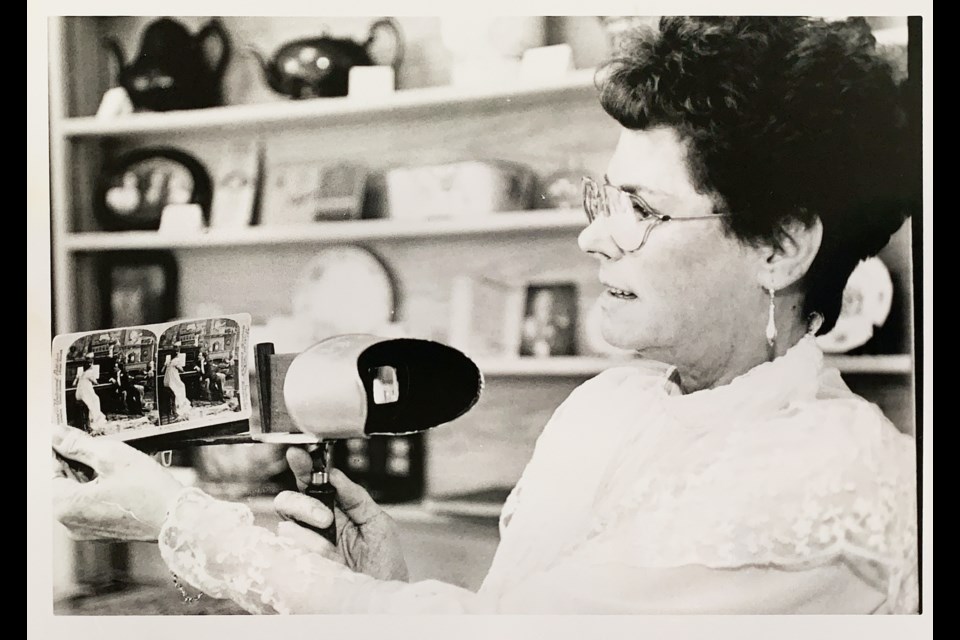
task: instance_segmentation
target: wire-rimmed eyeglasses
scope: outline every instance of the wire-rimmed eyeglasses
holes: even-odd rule
[[[646,242],[650,234],[655,227],[665,222],[706,220],[727,217],[729,213],[719,212],[707,215],[676,217],[660,213],[646,202],[642,197],[605,182],[601,184],[589,177],[584,177],[582,181],[583,195],[583,207],[589,223],[593,223],[597,218],[604,218],[607,225],[607,231],[619,248],[626,253],[638,251]]]

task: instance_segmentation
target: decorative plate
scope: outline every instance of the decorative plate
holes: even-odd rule
[[[121,156],[107,166],[100,178],[96,196],[95,214],[103,227],[108,230],[158,230],[163,209],[170,204],[198,204],[203,212],[204,222],[208,224],[212,197],[211,181],[208,173],[200,161],[183,151],[168,146],[137,149]]]
[[[844,290],[842,308],[836,324],[830,332],[817,338],[818,345],[826,353],[843,353],[864,345],[872,338],[875,329],[884,325],[890,313],[893,295],[893,283],[888,269],[879,257],[874,257],[861,262],[854,270],[849,278]]]
[[[393,278],[383,262],[371,252],[361,247],[345,245],[325,249],[312,259],[301,273],[295,286],[293,301],[293,315],[312,328],[313,339],[319,340],[335,335],[354,333],[380,334],[394,320],[397,302],[396,289]]]

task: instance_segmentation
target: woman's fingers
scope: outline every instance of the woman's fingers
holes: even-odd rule
[[[310,552],[319,554],[329,559],[334,560],[342,564],[343,560],[337,548],[321,535],[294,522],[287,520],[279,523],[277,527],[277,534],[294,542],[297,546]]]
[[[75,463],[73,467],[65,459],[58,455],[55,451],[51,451],[52,457],[52,465],[53,477],[60,477],[69,479],[78,482],[89,482],[92,478],[91,470],[84,465],[82,469],[80,463]]]
[[[52,442],[53,449],[65,459],[78,462],[89,467],[99,474],[110,470],[115,464],[126,461],[128,452],[136,451],[117,441],[97,439],[75,428],[55,424]]]
[[[287,449],[286,454],[286,459],[288,464],[296,479],[297,485],[302,491],[310,482],[313,469],[313,461],[309,452],[303,448],[297,447],[292,447]]]
[[[291,491],[284,491],[277,495],[274,501],[274,505],[278,514],[285,518],[290,519],[322,529],[329,527],[333,522],[333,514],[322,502],[300,493]]]
[[[329,474],[330,483],[337,489],[337,504],[356,525],[361,526],[381,515],[383,511],[361,486],[353,482],[342,472],[338,469],[332,469]]]

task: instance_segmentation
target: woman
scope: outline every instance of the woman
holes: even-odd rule
[[[87,410],[87,423],[90,431],[98,431],[106,420],[106,416],[101,409],[100,399],[95,390],[99,375],[99,368],[95,366],[92,357],[88,357],[77,370],[74,382],[76,389],[76,398]]]
[[[165,364],[163,384],[169,391],[172,396],[172,419],[177,420],[184,418],[191,407],[191,404],[186,394],[186,388],[180,376],[183,370],[183,366],[180,355],[179,349],[171,356],[169,356]]]
[[[410,584],[389,520],[361,489],[336,472],[330,476],[339,493],[339,549],[294,522],[327,527],[332,514],[317,502],[293,491],[278,495],[275,506],[287,518],[276,534],[253,526],[250,511],[181,486],[144,456],[120,445],[60,429],[53,445],[62,456],[104,470],[93,488],[58,477],[59,518],[77,534],[110,532],[117,537],[159,540],[161,553],[175,575],[215,597],[230,597],[251,612],[896,613],[916,611],[918,601],[914,442],[845,386],[836,370],[827,368],[812,336],[834,326],[845,280],[859,260],[880,250],[903,221],[897,134],[900,118],[895,85],[863,21],[831,22],[790,18],[666,19],[605,70],[601,104],[624,128],[604,178],[585,181],[584,205],[590,222],[578,241],[597,260],[603,285],[603,332],[608,342],[666,364],[661,373],[633,366],[610,369],[576,389],[551,418],[501,516],[501,543],[479,593],[432,581]],[[292,448],[287,460],[302,483],[309,477],[309,455]],[[134,520],[116,510],[118,504],[138,515]],[[126,491],[151,498],[124,501]]]

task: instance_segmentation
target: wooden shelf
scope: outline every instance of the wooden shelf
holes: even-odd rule
[[[227,129],[272,127],[278,125],[306,124],[326,126],[360,121],[371,122],[386,122],[421,113],[435,113],[437,109],[469,110],[490,108],[521,107],[537,104],[550,104],[570,95],[593,89],[595,69],[575,71],[562,80],[531,84],[506,84],[488,88],[440,87],[399,91],[379,99],[342,97],[229,106],[161,113],[138,113],[111,119],[102,119],[94,117],[66,118],[57,122],[60,135],[68,137],[117,137],[161,133],[178,133]]]
[[[911,356],[907,354],[896,354],[894,355],[863,355],[857,356],[829,355],[825,356],[825,365],[839,369],[841,373],[854,374],[865,374],[906,375],[911,373],[913,368]]]
[[[415,221],[381,220],[363,220],[336,222],[326,222],[302,225],[256,226],[233,230],[211,230],[187,236],[179,236],[152,231],[124,232],[90,232],[66,234],[64,247],[71,252],[148,249],[205,248],[221,247],[306,244],[323,244],[358,241],[427,238],[472,235],[524,233],[530,231],[569,231],[585,227],[585,217],[580,210],[533,210],[529,211],[501,212],[476,218]]]
[[[638,361],[633,359],[572,356],[574,357],[528,358],[509,358],[478,360],[478,365],[485,376],[490,377],[569,377],[576,378],[596,375],[609,368],[635,365]],[[841,373],[853,374],[905,375],[913,371],[910,355],[898,354],[877,356],[825,356],[825,365],[839,369]]]
[[[477,360],[477,364],[485,377],[582,377],[595,375],[607,369],[619,366],[629,366],[637,360],[626,358],[619,359],[602,357],[572,356],[557,356],[547,358],[525,357]]]

